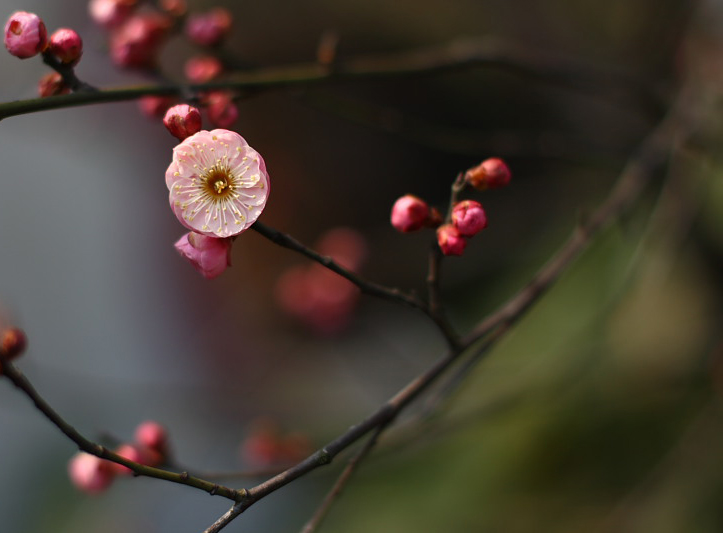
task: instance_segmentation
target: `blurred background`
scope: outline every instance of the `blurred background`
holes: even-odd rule
[[[387,435],[336,504],[321,531],[716,532],[723,530],[723,340],[720,330],[723,246],[720,78],[723,2],[674,0],[550,1],[273,1],[222,4],[234,13],[235,29],[223,50],[251,66],[313,61],[320,36],[329,29],[339,33],[339,59],[491,37],[538,52],[573,58],[588,69],[630,74],[649,90],[648,97],[602,86],[584,93],[509,71],[477,69],[432,76],[269,92],[241,101],[238,131],[265,157],[273,188],[262,221],[311,245],[330,227],[352,227],[366,239],[369,254],[361,273],[377,282],[423,293],[430,233],[400,235],[389,226],[389,209],[397,197],[411,192],[443,208],[455,175],[491,156],[505,157],[514,173],[511,187],[470,196],[484,203],[490,228],[471,241],[464,257],[445,261],[442,287],[454,324],[463,332],[515,293],[603,198],[637,145],[663,115],[666,96],[685,79],[700,84],[707,119],[631,213],[604,233],[475,371],[440,413],[421,429],[403,426]],[[412,310],[363,296],[346,328],[323,336],[280,311],[273,294],[280,275],[306,261],[249,231],[235,241],[231,268],[215,281],[204,280],[172,248],[184,231],[168,207],[164,175],[175,141],[159,123],[142,116],[135,101],[10,117],[0,123],[0,298],[5,320],[26,329],[30,348],[18,364],[45,398],[72,424],[89,437],[129,440],[137,424],[151,418],[167,426],[177,461],[196,471],[245,469],[240,448],[255,420],[265,416],[321,446],[370,412],[444,353],[444,343],[425,317]],[[199,532],[228,508],[227,501],[153,479],[121,479],[97,497],[79,493],[69,482],[65,466],[76,449],[7,382],[0,382],[0,530],[18,532]],[[72,27],[84,38],[85,53],[76,71],[80,78],[101,88],[154,81],[138,73],[117,70],[108,59],[105,33],[89,20],[86,2],[1,1],[3,18],[20,9],[40,14],[49,29]],[[330,487],[344,458],[271,495],[228,527],[228,531],[298,531]],[[1,101],[30,98],[46,68],[38,58],[25,61],[0,53]],[[163,49],[164,74],[177,80],[191,47],[176,36]],[[217,4],[188,0],[193,11]],[[246,487],[259,481],[228,482]]]

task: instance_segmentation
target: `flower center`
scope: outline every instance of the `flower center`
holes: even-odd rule
[[[229,194],[233,189],[233,177],[228,169],[215,166],[214,165],[205,176],[205,183],[208,191],[214,196],[222,198]]]

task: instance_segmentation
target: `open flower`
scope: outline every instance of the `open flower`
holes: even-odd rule
[[[174,213],[182,224],[193,231],[212,237],[228,238],[245,231],[257,220],[267,201],[269,189],[269,180],[264,160],[238,133],[222,129],[201,131],[186,139],[174,148],[172,162],[166,172],[166,183],[170,192],[169,199]]]

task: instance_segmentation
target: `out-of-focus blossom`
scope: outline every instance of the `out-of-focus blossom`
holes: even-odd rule
[[[169,452],[168,434],[164,426],[154,421],[150,420],[142,423],[135,429],[134,437],[136,442],[143,447],[153,451],[166,458]]]
[[[453,208],[451,217],[453,225],[458,230],[460,234],[466,237],[470,237],[487,227],[487,219],[486,214],[481,204],[473,200],[465,200],[456,204]]]
[[[205,83],[218,77],[223,72],[223,66],[220,60],[213,56],[204,55],[202,56],[194,56],[187,60],[184,66],[184,73],[187,79],[194,83]]]
[[[20,328],[15,327],[11,327],[4,330],[0,338],[0,355],[9,362],[21,355],[25,350],[27,346],[27,338],[25,334]],[[2,375],[3,371],[2,365],[0,362],[0,376]]]
[[[167,110],[175,104],[177,98],[170,96],[145,95],[138,100],[138,106],[142,113],[149,118],[155,119],[164,117]]]
[[[260,419],[251,423],[246,437],[241,444],[241,452],[242,460],[248,465],[258,468],[265,468],[277,465],[289,465],[300,461],[310,454],[312,450],[311,442],[306,435],[296,432],[284,434],[276,423],[269,419]]]
[[[197,108],[184,104],[179,104],[168,109],[164,117],[163,122],[166,127],[171,134],[181,141],[190,136],[200,131],[202,126],[202,121],[200,112]]]
[[[43,22],[36,14],[22,11],[17,11],[10,16],[5,25],[5,35],[4,40],[5,46],[9,53],[21,59],[32,57],[45,50],[48,44],[47,31]]]
[[[185,31],[190,40],[197,44],[204,46],[214,46],[220,44],[230,31],[232,22],[232,15],[227,9],[221,8],[215,8],[205,13],[189,14],[187,21]]]
[[[207,115],[209,120],[215,127],[228,129],[237,121],[239,114],[238,108],[233,99],[233,93],[226,91],[212,91],[207,94],[205,99]]]
[[[146,464],[146,457],[140,448],[132,444],[124,443],[117,448],[114,452],[122,457],[131,461],[142,464]],[[111,462],[110,465],[114,473],[120,475],[131,475],[134,471],[120,464]]]
[[[187,9],[187,5],[185,0],[160,0],[159,7],[165,12],[175,17],[180,17],[186,14]]]
[[[481,190],[496,188],[502,187],[508,185],[511,179],[511,173],[509,168],[503,160],[498,158],[489,158],[479,165],[468,170],[465,175],[466,181],[476,189]]]
[[[397,199],[392,207],[391,216],[391,224],[397,230],[404,233],[415,231],[420,229],[426,225],[429,217],[429,205],[421,199],[413,195],[409,194]]]
[[[234,236],[246,230],[257,220],[264,208],[269,194],[269,178],[263,158],[237,133],[222,128],[210,131],[202,131],[186,139],[173,149],[173,160],[166,172],[166,183],[169,190],[169,200],[174,213],[182,224],[193,231],[207,236],[224,238]]]
[[[132,13],[138,0],[91,0],[88,7],[90,15],[94,22],[105,28],[111,28],[116,27],[123,23]]]
[[[443,254],[448,256],[452,255],[457,256],[461,256],[466,248],[466,240],[460,233],[458,229],[451,224],[444,224],[437,229],[437,236],[438,244]]]
[[[101,492],[110,486],[114,478],[115,474],[114,470],[110,462],[84,452],[80,452],[71,458],[68,467],[68,472],[72,484],[82,491],[91,494],[96,494]]]
[[[158,13],[142,13],[131,17],[112,33],[110,41],[110,55],[116,65],[126,68],[149,68],[155,66],[160,48],[172,23],[168,16]]]
[[[50,37],[49,50],[61,63],[69,65],[74,65],[78,63],[83,53],[83,46],[81,37],[74,30],[67,28],[62,28],[55,31]]]
[[[178,252],[191,263],[193,267],[207,279],[212,279],[217,277],[224,272],[227,267],[231,265],[230,256],[231,245],[232,243],[230,238],[220,238],[212,237],[193,232],[189,232],[183,236],[175,243],[175,247]]]

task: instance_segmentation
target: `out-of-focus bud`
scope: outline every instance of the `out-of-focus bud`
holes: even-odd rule
[[[175,244],[176,250],[191,263],[193,267],[207,279],[212,279],[224,272],[227,267],[231,265],[230,258],[230,254],[232,242],[230,238],[223,238],[211,237],[194,232],[190,232],[181,237]]]
[[[214,91],[208,93],[206,98],[207,112],[208,118],[212,125],[218,128],[230,129],[238,118],[239,114],[238,108],[233,100],[233,94],[227,91]]]
[[[158,454],[164,459],[167,457],[169,449],[168,436],[166,429],[160,424],[154,421],[145,421],[136,428],[134,436],[136,442],[141,446]]]
[[[187,5],[185,0],[161,0],[159,3],[159,7],[165,12],[175,17],[180,17],[186,14],[187,9]]]
[[[111,35],[110,44],[110,55],[116,65],[126,68],[149,68],[155,66],[159,50],[172,24],[171,19],[166,15],[158,13],[145,13],[135,15],[130,18]]]
[[[462,255],[466,246],[466,240],[452,224],[444,224],[437,229],[437,236],[438,244],[443,254],[447,256],[453,255],[458,256]]]
[[[367,254],[367,246],[365,238],[357,231],[348,227],[337,227],[329,230],[322,235],[317,242],[316,247],[320,254],[332,257],[334,261],[346,268],[353,271],[358,270],[366,258]]]
[[[197,44],[204,46],[214,46],[220,44],[229,32],[232,24],[232,15],[227,9],[221,8],[215,8],[205,13],[195,14],[189,15],[185,29],[186,33],[190,40]]]
[[[175,137],[181,141],[201,130],[202,122],[200,111],[196,108],[185,104],[179,104],[168,109],[164,117],[163,122],[170,133]]]
[[[281,453],[279,428],[274,422],[268,419],[261,419],[253,422],[246,437],[241,444],[241,457],[244,462],[254,467],[267,467],[279,463]]]
[[[194,83],[205,83],[218,77],[223,72],[223,66],[220,60],[213,56],[208,56],[195,56],[186,61],[184,68],[184,73],[187,79]]]
[[[487,227],[487,219],[486,214],[481,204],[473,200],[465,200],[458,203],[453,207],[452,214],[452,223],[462,236],[469,237],[473,236],[480,231]]]
[[[86,453],[81,452],[72,457],[68,466],[68,471],[71,482],[81,491],[91,494],[96,494],[101,492],[110,486],[114,478],[115,473],[111,463],[107,461]]]
[[[420,229],[426,225],[429,217],[429,206],[421,199],[413,195],[409,194],[398,198],[393,206],[391,213],[391,224],[397,230],[404,233],[415,231]]]
[[[5,46],[9,53],[21,59],[32,57],[45,50],[48,44],[47,31],[43,22],[36,14],[22,11],[17,11],[10,16],[5,26],[5,35],[4,40]]]
[[[82,39],[74,30],[66,28],[62,28],[55,31],[50,38],[49,50],[62,64],[74,65],[78,63],[82,55],[83,50]]]
[[[298,463],[310,454],[313,450],[312,444],[309,438],[302,433],[294,432],[286,435],[280,443],[280,454],[283,461],[288,464]]]
[[[511,173],[507,165],[502,159],[496,158],[489,158],[479,165],[468,170],[465,175],[466,181],[477,190],[482,190],[502,187],[508,185],[511,179]]]
[[[4,358],[11,360],[17,357],[23,353],[27,346],[27,338],[24,332],[20,328],[12,327],[5,330],[2,334],[0,345],[0,352]]]
[[[147,464],[145,460],[146,458],[140,448],[131,444],[124,443],[117,448],[114,452],[122,457],[131,461],[142,464]],[[131,475],[134,471],[120,464],[111,462],[111,468],[115,474],[122,475]]]
[[[175,104],[177,98],[170,96],[164,96],[149,95],[141,97],[138,101],[138,105],[140,110],[146,117],[154,119],[164,117],[167,110]]]
[[[91,0],[88,7],[90,15],[94,22],[103,27],[108,29],[116,27],[122,24],[131,14],[135,7],[137,0]]]

